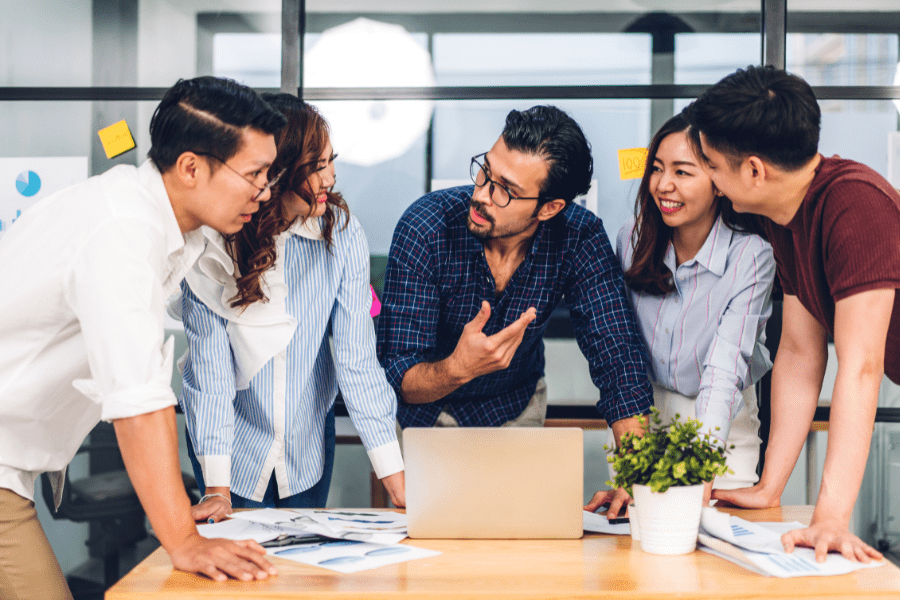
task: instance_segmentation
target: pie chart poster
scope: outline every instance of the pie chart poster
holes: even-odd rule
[[[57,191],[76,183],[86,180],[88,176],[88,157],[35,157],[33,158],[0,158],[0,238],[10,228],[19,215],[39,201]]]

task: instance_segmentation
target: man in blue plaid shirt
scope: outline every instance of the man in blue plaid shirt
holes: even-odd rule
[[[554,106],[537,106],[525,111],[510,111],[501,136],[488,152],[471,158],[473,185],[435,191],[419,199],[406,211],[396,227],[389,256],[378,333],[378,356],[400,401],[397,416],[400,427],[542,425],[546,414],[543,335],[555,306],[565,297],[579,347],[589,362],[592,380],[602,392],[596,409],[611,424],[617,436],[641,429],[634,415],[648,413],[653,395],[646,373],[643,348],[626,295],[621,270],[600,219],[571,200],[589,190],[593,169],[590,147],[576,121]]]

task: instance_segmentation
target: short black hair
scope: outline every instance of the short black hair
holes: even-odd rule
[[[734,167],[748,156],[755,155],[786,171],[798,170],[817,154],[821,120],[821,112],[811,87],[802,78],[771,66],[749,66],[727,76],[705,92],[689,107],[687,114],[690,125],[703,134],[712,148],[725,155]]]
[[[170,169],[184,152],[211,155],[223,161],[228,160],[240,150],[241,136],[244,129],[249,128],[274,135],[287,123],[285,117],[266,103],[257,92],[230,79],[203,76],[192,79],[181,79],[167,91],[154,113],[150,124],[151,146],[148,156],[162,173]]]
[[[509,113],[501,136],[509,149],[536,155],[546,160],[548,164],[548,174],[541,187],[542,200],[539,206],[554,198],[564,199],[567,207],[576,196],[587,193],[590,187],[593,171],[591,148],[580,126],[565,112],[555,106],[536,106],[524,111],[513,110]]]

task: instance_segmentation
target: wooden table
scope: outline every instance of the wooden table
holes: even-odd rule
[[[841,576],[783,579],[760,576],[700,550],[686,556],[666,557],[644,553],[629,537],[586,534],[582,540],[408,540],[404,543],[441,551],[442,555],[346,575],[275,558],[280,574],[266,581],[217,583],[199,576],[173,571],[167,554],[160,548],[106,593],[106,600],[214,598],[271,599],[319,599],[342,598],[388,599],[409,598],[435,600],[447,598],[559,599],[580,598],[679,599],[822,598],[849,599],[900,598],[900,569],[890,564]],[[758,511],[732,511],[749,521],[810,521],[812,507],[785,507]]]

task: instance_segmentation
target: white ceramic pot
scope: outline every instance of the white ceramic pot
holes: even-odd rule
[[[637,509],[635,504],[631,503],[628,507],[631,537],[633,541],[640,541],[640,529],[637,514]]]
[[[654,493],[646,485],[634,485],[634,498],[638,515],[641,547],[645,552],[663,555],[677,555],[691,553],[696,547],[702,505],[704,484],[689,486],[673,486],[663,493]]]

